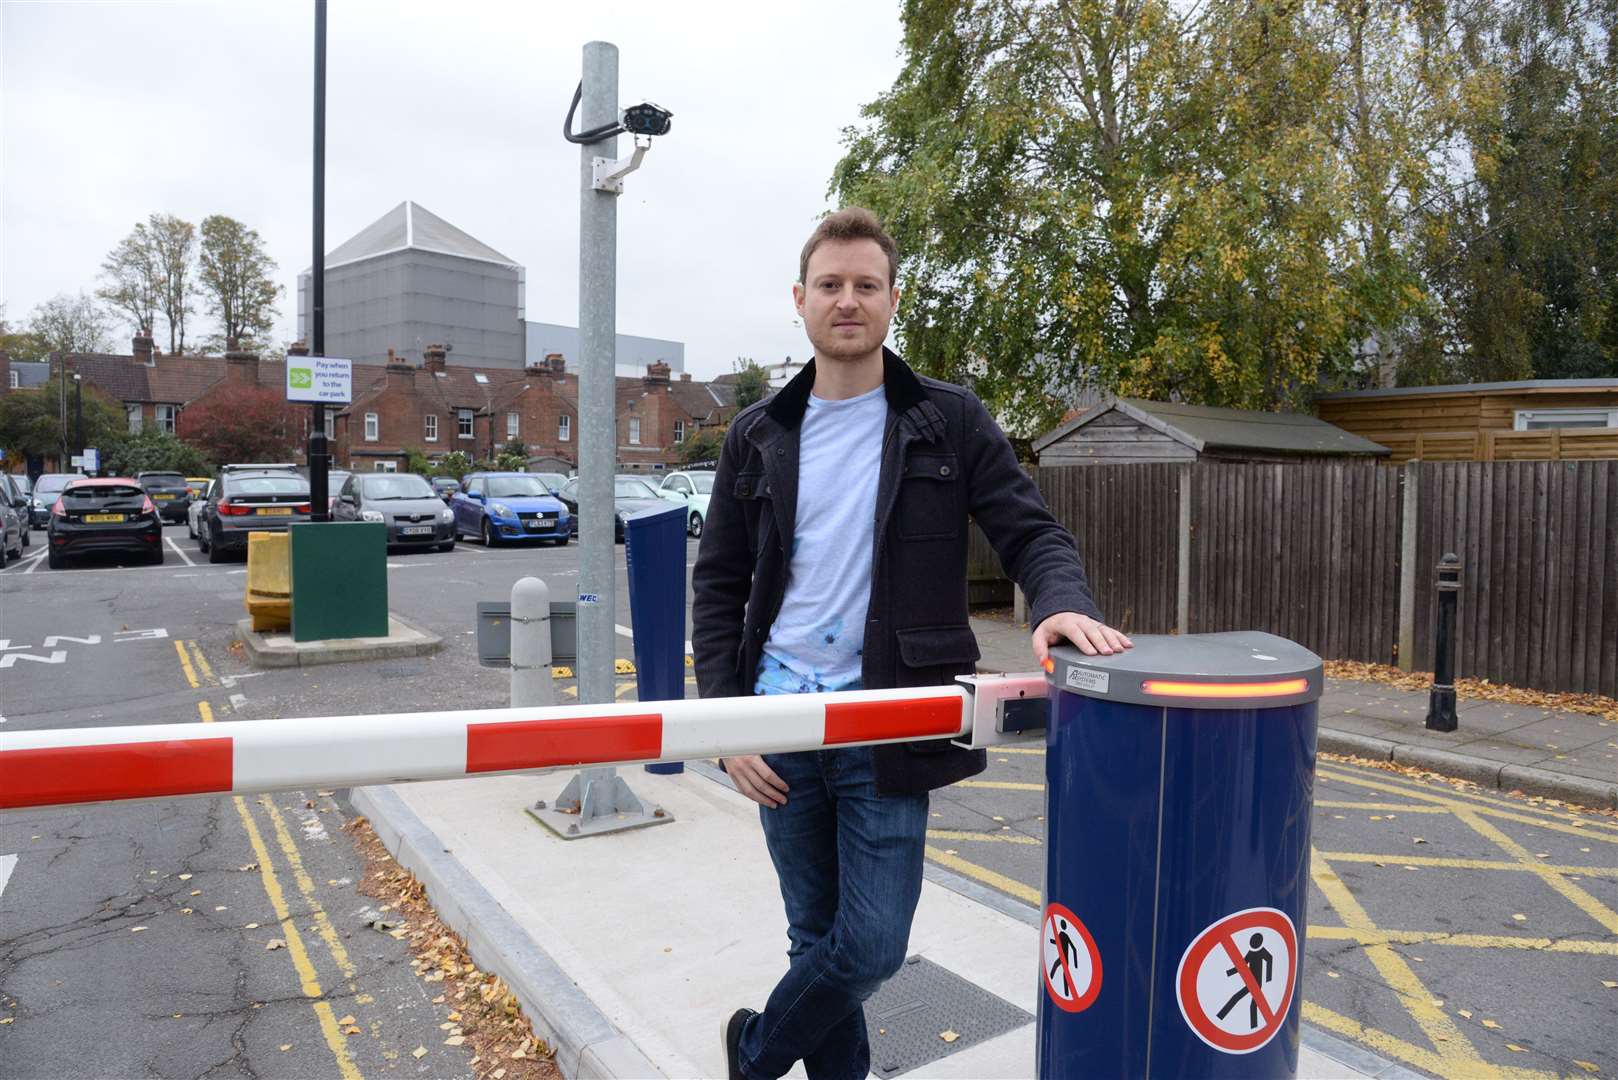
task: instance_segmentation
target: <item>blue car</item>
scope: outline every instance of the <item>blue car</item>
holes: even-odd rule
[[[505,541],[531,538],[549,540],[558,546],[567,545],[572,534],[571,515],[566,506],[551,494],[543,481],[537,475],[514,472],[484,472],[469,474],[461,479],[461,489],[452,496],[449,502],[457,538],[466,535],[478,538],[488,547]]]

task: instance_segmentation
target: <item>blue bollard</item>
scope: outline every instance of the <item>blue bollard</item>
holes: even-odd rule
[[[1041,949],[1039,1076],[1199,1077],[1258,1080],[1296,1075],[1318,704],[1323,682],[1321,659],[1290,641],[1262,632],[1134,637],[1135,648],[1110,657],[1084,655],[1070,646],[1053,650],[1051,715],[1047,730],[1047,865]]]
[[[683,699],[685,678],[684,655],[687,513],[683,504],[641,511],[626,519],[625,543],[638,695],[640,701]],[[648,764],[645,771],[661,774],[683,773],[683,762]]]

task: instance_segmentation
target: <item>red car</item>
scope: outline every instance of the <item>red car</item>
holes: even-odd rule
[[[51,507],[47,527],[48,562],[52,569],[61,568],[70,556],[97,551],[126,551],[142,556],[153,564],[164,562],[163,525],[156,506],[133,478],[81,478],[69,483]]]

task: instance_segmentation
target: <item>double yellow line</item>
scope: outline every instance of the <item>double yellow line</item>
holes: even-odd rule
[[[345,1080],[364,1080],[350,1053],[333,1009],[326,997],[302,935],[294,920],[270,850],[243,796],[231,797],[255,855],[263,887],[278,922],[304,995],[312,999],[311,1004],[323,1038],[334,1057],[339,1075]],[[259,804],[267,813],[279,847],[298,889],[310,909],[318,933],[345,979],[353,979],[356,970],[315,893],[314,883],[305,870],[297,847],[280,813],[269,796],[259,796]],[[195,642],[175,641],[182,670],[193,689],[200,687],[199,672],[209,685],[217,685],[213,672]],[[201,723],[214,722],[212,706],[206,701],[197,702]]]

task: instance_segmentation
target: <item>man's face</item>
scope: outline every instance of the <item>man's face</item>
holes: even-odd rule
[[[879,351],[887,335],[900,292],[889,284],[889,259],[873,239],[822,242],[809,258],[805,283],[793,285],[794,300],[817,358],[833,361],[859,361]]]

